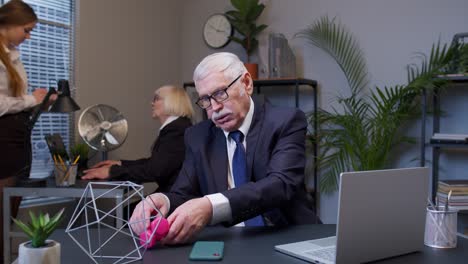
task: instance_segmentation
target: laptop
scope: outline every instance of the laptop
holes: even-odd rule
[[[326,264],[357,263],[367,262],[409,253],[421,250],[424,245],[425,214],[429,187],[429,168],[405,168],[398,169],[341,173],[339,191],[338,218],[335,237],[324,238],[280,245],[275,246],[275,250],[313,263],[322,263]]]

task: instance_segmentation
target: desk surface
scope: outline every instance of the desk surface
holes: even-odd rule
[[[335,235],[335,225],[309,225],[307,226],[296,226],[282,229],[266,228],[246,228],[238,227],[226,228],[218,227],[205,229],[197,238],[197,240],[225,241],[225,246],[223,263],[308,263],[301,260],[275,251],[274,245]],[[468,240],[459,238],[457,249],[435,249],[428,247],[424,247],[423,251],[380,261],[377,263],[406,263],[424,263],[429,264],[434,263],[466,263],[468,259]],[[184,246],[167,247],[159,246],[146,252],[142,261],[135,263],[187,263],[189,254],[193,245],[186,245]],[[76,264],[87,263],[91,263],[89,258],[71,239],[63,230],[58,230],[51,237],[57,241],[61,242],[62,246],[62,263]],[[131,245],[131,240],[127,241],[119,241],[120,250],[127,248]],[[190,263],[204,263],[206,262],[195,261]],[[118,253],[119,248],[115,248]]]

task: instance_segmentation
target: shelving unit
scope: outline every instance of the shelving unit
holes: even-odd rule
[[[423,168],[425,166],[426,158],[425,151],[426,147],[430,147],[432,150],[432,189],[431,196],[434,201],[437,191],[437,184],[439,180],[439,160],[440,154],[443,149],[456,148],[466,148],[468,151],[468,144],[464,143],[436,143],[426,142],[426,129],[425,127],[427,115],[427,94],[426,90],[423,90],[422,97],[421,111],[422,111],[421,137],[420,154],[421,157],[420,164]],[[440,91],[436,88],[432,93],[432,100],[434,108],[432,127],[432,135],[440,132],[440,115],[441,111],[440,98]],[[440,78],[451,82],[454,84],[465,85],[468,89],[468,76],[445,76]],[[449,89],[450,87],[445,88]]]
[[[318,125],[317,122],[318,100],[317,81],[308,79],[298,78],[281,78],[277,79],[259,79],[253,81],[253,85],[255,89],[257,94],[261,94],[261,87],[276,87],[295,86],[294,94],[295,92],[295,107],[299,108],[299,86],[306,86],[311,88],[313,99],[313,109],[314,121],[313,128],[314,134],[317,134]],[[318,185],[317,178],[318,172],[316,166],[314,166],[313,178],[314,186],[314,190],[312,194],[315,204],[315,209],[317,209],[318,204],[317,193]],[[317,164],[318,145],[315,142],[312,147],[313,149],[313,160],[314,164]],[[195,87],[194,82],[187,82],[183,84],[184,89],[187,89],[189,87]]]

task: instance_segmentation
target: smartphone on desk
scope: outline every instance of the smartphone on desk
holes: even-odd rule
[[[189,260],[195,260],[193,261],[200,260],[220,260],[223,258],[224,242],[220,241],[197,241],[193,246],[192,250],[189,257]]]

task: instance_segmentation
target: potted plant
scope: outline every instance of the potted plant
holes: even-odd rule
[[[73,161],[77,160],[78,166],[78,175],[81,175],[83,170],[85,170],[88,168],[87,166],[89,155],[89,150],[90,152],[89,146],[85,143],[76,143],[75,145],[70,148],[71,160]]]
[[[250,63],[250,58],[253,52],[257,49],[258,45],[257,35],[265,29],[268,25],[256,25],[256,21],[263,11],[265,7],[264,3],[260,5],[258,0],[231,0],[231,3],[236,10],[232,10],[225,13],[228,19],[234,28],[242,37],[230,36],[230,39],[242,45],[246,52],[247,58],[246,67],[254,80],[258,78],[258,64]]]
[[[64,208],[51,218],[50,219],[49,214],[45,214],[40,213],[37,217],[32,211],[28,211],[32,222],[26,224],[19,220],[12,218],[14,222],[30,239],[30,240],[19,245],[18,258],[18,264],[60,264],[60,243],[47,239],[57,227],[62,218]]]
[[[433,77],[444,73],[453,58],[454,51],[458,47],[437,44],[433,45],[430,56],[419,54],[422,61],[420,68],[414,64],[408,66],[408,83],[391,87],[377,87],[369,90],[369,85],[367,67],[362,51],[353,35],[349,33],[343,25],[335,20],[323,17],[296,35],[307,39],[311,44],[325,51],[338,63],[348,82],[350,90],[350,96],[340,96],[336,98],[337,105],[333,107],[331,111],[320,109],[317,115],[318,120],[314,120],[312,114],[310,119],[311,125],[318,121],[319,127],[317,134],[312,136],[312,140],[316,141],[320,147],[320,152],[316,166],[321,170],[321,174],[319,187],[322,192],[328,193],[336,190],[340,173],[344,171],[355,171],[385,169],[391,167],[392,151],[402,143],[415,143],[414,139],[404,135],[404,126],[419,116],[420,110],[420,95],[422,89],[431,89],[444,86],[448,82]]]

